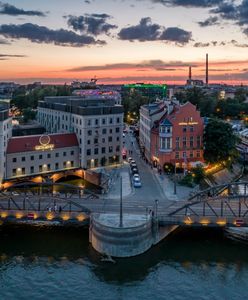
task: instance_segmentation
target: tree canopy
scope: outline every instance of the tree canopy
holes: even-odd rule
[[[237,155],[236,145],[238,141],[238,137],[234,134],[232,129],[229,124],[217,119],[210,120],[205,129],[204,138],[204,159],[209,163],[217,163],[228,162],[226,161],[232,162]]]

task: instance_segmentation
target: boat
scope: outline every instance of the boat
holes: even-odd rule
[[[241,242],[248,243],[248,228],[246,227],[229,227],[225,229],[225,233],[227,237],[233,240]]]

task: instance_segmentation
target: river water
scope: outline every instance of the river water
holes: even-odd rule
[[[236,243],[226,239],[221,231],[210,229],[181,229],[143,255],[128,259],[117,259],[115,264],[103,262],[100,256],[89,246],[87,229],[58,229],[1,227],[0,234],[0,299],[105,299],[109,300],[138,299],[142,300],[163,299],[246,299],[248,295],[248,246]]]

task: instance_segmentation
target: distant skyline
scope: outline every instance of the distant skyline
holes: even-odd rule
[[[185,83],[188,76],[188,67],[192,65],[193,79],[205,79],[205,53],[209,54],[209,83],[248,84],[248,0],[48,0],[9,0],[0,2],[0,81],[15,81],[21,83],[40,81],[44,83],[68,83],[75,79],[87,81],[95,76],[99,79],[99,83],[122,83],[143,82],[177,84]]]

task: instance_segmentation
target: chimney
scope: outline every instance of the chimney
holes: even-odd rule
[[[192,73],[191,66],[189,66],[189,81],[191,82],[192,77]]]
[[[206,85],[208,85],[208,54],[206,54]]]

